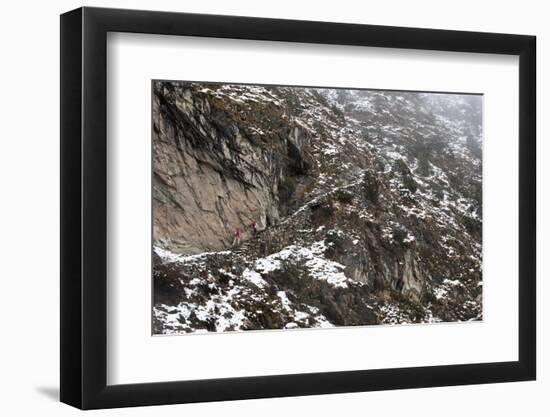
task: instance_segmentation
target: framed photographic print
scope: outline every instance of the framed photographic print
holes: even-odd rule
[[[61,15],[61,401],[85,409],[531,380],[536,376],[535,257],[535,38],[531,36],[128,10],[81,8]]]

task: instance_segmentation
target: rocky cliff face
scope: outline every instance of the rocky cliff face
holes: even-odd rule
[[[154,332],[159,333],[305,327],[469,320],[481,319],[481,96],[394,92],[166,82],[154,82],[153,91]],[[235,229],[243,230],[242,242],[233,244]],[[249,226],[256,220],[257,233]]]

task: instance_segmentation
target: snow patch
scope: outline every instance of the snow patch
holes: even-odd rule
[[[261,276],[258,272],[251,270],[247,268],[248,269],[245,269],[242,275],[242,278],[252,283],[258,287],[261,288],[265,288],[267,285],[267,283]]]

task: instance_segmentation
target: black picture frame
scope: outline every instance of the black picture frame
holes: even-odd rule
[[[76,407],[87,409],[291,396],[533,380],[536,376],[536,129],[536,38],[532,36],[304,21],[95,8],[84,7],[61,15],[61,325],[61,401]],[[515,55],[519,56],[519,290],[519,361],[403,368],[248,377],[107,386],[107,284],[107,184],[106,41],[108,32],[122,32],[363,46]]]

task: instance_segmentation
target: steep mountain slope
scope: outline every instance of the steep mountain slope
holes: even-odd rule
[[[481,96],[212,84],[158,81],[153,86],[154,333],[339,326],[390,323],[472,320],[481,319]],[[242,241],[233,245],[235,229],[242,229]],[[256,220],[257,232],[249,226]]]

